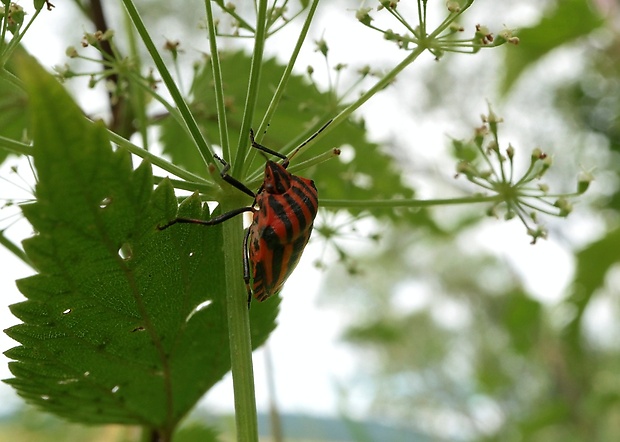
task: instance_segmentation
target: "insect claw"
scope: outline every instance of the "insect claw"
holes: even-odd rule
[[[157,228],[160,231],[164,230],[173,225],[177,223],[177,219],[175,218],[174,220],[170,221],[163,225],[158,225]]]

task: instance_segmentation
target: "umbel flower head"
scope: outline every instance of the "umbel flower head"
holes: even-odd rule
[[[476,129],[473,139],[469,141],[454,140],[453,145],[456,155],[460,160],[457,165],[457,176],[465,176],[470,182],[483,189],[484,194],[494,196],[495,201],[487,210],[487,215],[497,217],[503,216],[507,220],[518,218],[525,226],[533,244],[540,238],[547,238],[547,231],[540,221],[539,214],[561,217],[567,217],[571,212],[573,207],[571,199],[585,192],[593,178],[591,174],[585,172],[578,177],[577,192],[565,194],[550,193],[548,185],[541,181],[553,163],[551,157],[538,148],[533,149],[530,155],[530,165],[521,176],[516,176],[514,164],[515,148],[509,144],[504,150],[499,145],[498,126],[503,120],[495,114],[489,105],[488,114],[482,116],[483,125]]]

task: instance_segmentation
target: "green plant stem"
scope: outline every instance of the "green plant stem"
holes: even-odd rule
[[[19,43],[20,43],[23,37],[34,21],[40,13],[43,8],[36,10],[34,14],[30,20],[29,20],[24,29],[20,29],[18,34],[14,36],[6,47],[0,46],[0,67],[4,67],[6,63],[15,49],[19,47]],[[5,2],[5,19],[3,24],[7,23],[6,17],[8,14],[8,9],[11,2]],[[6,33],[6,27],[3,27],[2,31],[2,35],[0,36],[3,46]]]
[[[395,78],[398,74],[419,57],[425,50],[425,48],[419,46],[401,62],[388,73],[378,81],[367,91],[363,94],[354,102],[341,111],[324,130],[313,139],[312,143],[317,141],[331,130],[351,116],[353,112],[359,108],[377,93],[388,86]],[[310,142],[306,148],[311,144]]]
[[[224,246],[225,279],[231,365],[233,382],[237,436],[238,441],[251,442],[258,441],[257,414],[256,407],[253,371],[251,338],[245,284],[240,276],[243,266],[242,262],[243,230],[242,217],[237,216],[222,224],[223,230]],[[224,198],[221,203],[223,212],[240,207],[242,202],[231,195],[231,198]]]
[[[10,4],[10,0],[3,0],[0,2],[3,6],[5,11],[5,18],[1,22],[2,26],[0,32],[0,59],[5,59],[1,56],[5,53],[5,46],[7,45],[6,38],[6,33],[8,29],[8,19],[7,21],[8,13],[8,9]],[[3,67],[5,65],[2,63],[0,63],[0,67]]]
[[[130,71],[125,73],[129,78],[133,80],[133,84],[142,91],[145,95],[147,94],[160,103],[168,112],[170,116],[176,120],[179,124],[187,133],[191,138],[192,136],[187,125],[185,124],[182,116],[177,107],[176,108],[163,97],[146,84],[144,82],[142,77],[136,72]],[[87,74],[79,74],[82,75],[89,75]],[[98,73],[94,74],[98,76]]]
[[[142,139],[142,144],[147,151],[148,149],[148,142],[149,140],[147,135],[148,121],[148,117],[146,105],[148,93],[138,87],[132,95],[131,93],[131,103],[135,110],[138,128],[138,130]],[[138,47],[134,28],[132,26],[131,19],[126,12],[123,16],[123,20],[126,34],[127,34],[128,50],[131,55],[134,65],[138,67],[138,73],[143,66]],[[139,80],[139,81],[133,83],[140,85],[144,82]]]
[[[15,154],[26,155],[33,155],[33,148],[30,144],[22,143],[6,137],[0,136],[0,148]]]
[[[267,0],[260,0],[258,4],[256,29],[253,52],[250,70],[250,75],[243,116],[240,132],[239,142],[232,167],[232,176],[242,176],[241,174],[249,146],[248,139],[245,135],[249,134],[257,100],[260,83],[260,76],[263,60],[263,55],[266,36],[267,8]]]
[[[240,29],[244,29],[250,32],[250,33],[254,33],[254,30],[250,24],[242,17],[235,11],[235,8],[228,8],[224,3],[224,1],[220,0],[213,0],[225,13],[229,15],[236,20]]]
[[[175,189],[179,189],[191,191],[198,191],[202,195],[203,195],[210,200],[215,200],[218,198],[214,195],[221,189],[218,185],[211,183],[204,183],[190,182],[182,180],[177,180],[172,178],[159,176],[155,175],[153,178],[155,184],[158,184],[167,178],[171,183]]]
[[[392,208],[409,207],[414,208],[434,206],[480,203],[497,202],[504,200],[502,195],[494,195],[492,196],[479,196],[445,199],[439,199],[419,200],[411,199],[365,200],[334,200],[326,199],[320,201],[320,206],[325,207],[350,208]]]
[[[34,265],[23,250],[4,235],[4,230],[0,230],[0,245],[4,246],[7,250],[14,254],[14,255],[32,268],[36,270]]]
[[[153,164],[180,178],[184,179],[191,182],[208,183],[204,178],[187,171],[140,147],[132,143],[123,137],[111,131],[107,131],[111,141],[125,148],[130,152],[144,159],[149,160]]]
[[[15,87],[22,91],[24,90],[24,86],[20,79],[18,78],[12,73],[3,68],[0,68],[0,78],[1,78],[11,84]]]
[[[292,52],[288,63],[284,71],[263,118],[256,131],[256,138],[258,142],[260,142],[264,131],[271,119],[277,108],[281,98],[285,90],[292,71],[302,46],[307,36],[313,17],[318,5],[319,0],[314,0],[311,5],[307,16],[294,48]]]
[[[206,20],[210,48],[214,85],[214,90],[216,105],[217,118],[221,145],[224,158],[231,159],[229,136],[227,126],[226,111],[224,100],[224,91],[219,54],[217,46],[216,31],[211,4],[211,0],[205,0]]]
[[[324,136],[331,130],[336,127],[350,116],[356,110],[369,100],[373,96],[380,91],[388,86],[396,77],[402,71],[422,54],[428,48],[423,45],[418,45],[406,58],[383,77],[372,87],[358,98],[355,102],[352,103],[344,109],[333,119],[331,124],[320,134],[313,140],[313,143],[317,141]],[[431,40],[437,37],[444,29],[467,9],[470,7],[473,1],[469,0],[459,13],[451,14],[442,25],[435,30],[426,40]]]
[[[167,67],[150,36],[132,0],[122,0],[127,12],[143,42],[152,58],[164,83],[165,84],[182,116],[185,124],[192,137],[205,164],[205,165],[214,164],[213,154],[213,150],[202,135],[195,119]]]
[[[314,0],[311,5],[307,16],[294,48],[278,85],[269,104],[264,116],[256,131],[256,138],[259,143],[261,142],[264,132],[277,108],[282,96],[285,91],[297,58],[305,40],[320,0]],[[253,161],[257,151],[253,150],[250,154],[249,161],[245,162],[243,174],[247,173],[248,168]]]

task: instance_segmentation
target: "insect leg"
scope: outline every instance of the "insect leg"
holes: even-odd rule
[[[247,228],[244,236],[243,247],[243,275],[248,295],[247,301],[248,311],[250,308],[252,296],[252,293],[250,285],[250,271],[249,256],[248,243],[250,232],[250,228]]]
[[[253,198],[257,197],[255,193],[237,179],[228,174],[230,168],[230,164],[223,159],[216,155],[213,157],[219,161],[219,162],[223,164],[224,168],[220,171],[220,175],[222,179],[234,187]]]
[[[241,208],[235,209],[208,220],[195,219],[189,218],[176,218],[173,220],[162,226],[158,226],[158,230],[163,230],[175,224],[180,223],[185,223],[198,224],[210,226],[218,224],[223,222],[235,216],[245,212],[257,210],[253,207],[243,207]]]

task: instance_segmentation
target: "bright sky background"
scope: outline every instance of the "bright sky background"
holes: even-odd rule
[[[337,340],[346,320],[337,311],[317,305],[322,274],[311,265],[320,252],[318,244],[309,245],[299,266],[289,280],[284,290],[278,327],[272,335],[268,344],[272,355],[277,386],[277,400],[282,411],[338,414],[338,385],[349,383],[355,373],[354,357],[349,349]],[[490,220],[460,240],[502,256],[519,273],[527,276],[527,283],[533,293],[547,301],[557,300],[565,290],[573,265],[563,245],[554,238],[532,247],[520,224]],[[454,127],[441,122],[412,121],[410,112],[391,112],[387,116],[385,110],[403,106],[398,97],[385,94],[374,98],[364,110],[370,132],[377,141],[391,138],[401,141],[415,133],[416,141],[422,139],[441,150]],[[373,63],[379,64],[395,55],[380,49],[374,51],[379,36],[359,30],[359,25],[349,18],[354,14],[354,10],[334,11],[318,21],[322,28],[312,30],[312,39],[323,33],[330,46],[330,57],[333,62],[362,59],[372,53]],[[55,22],[64,12],[63,2],[57,1],[57,8],[51,13],[45,13],[26,40],[26,47],[35,54],[46,67],[65,62],[64,47],[58,42],[54,33]],[[514,5],[512,1],[497,1],[497,11],[485,10],[484,4],[494,3],[484,0],[468,14],[474,22],[484,21],[493,16],[494,31],[499,31],[504,23],[515,26],[527,23],[535,9],[527,7],[528,2],[522,2],[508,13],[502,5]],[[31,275],[31,270],[0,247],[0,258],[4,277],[0,279],[0,287],[5,306],[23,300],[12,279]],[[227,376],[203,401],[212,409],[230,411],[233,407],[231,380]],[[260,410],[267,410],[267,394],[264,352],[258,350],[255,354],[255,368],[257,399]],[[9,230],[11,238],[27,237],[32,233],[27,223],[23,222]],[[587,232],[596,232],[596,225],[586,218],[574,228],[578,240],[583,241],[592,234],[583,235],[579,226],[587,226]],[[1,406],[6,407],[13,403],[14,390],[0,383]],[[0,312],[0,324],[3,329],[18,322],[4,307]],[[318,64],[316,54],[309,50],[302,55],[299,65],[302,71],[308,63]],[[5,182],[0,182],[0,197],[16,196],[14,187]],[[342,37],[354,34],[369,37],[350,46]],[[479,68],[484,70],[489,56],[481,53],[479,62],[476,55],[469,58],[471,63],[480,63]],[[16,344],[0,333],[0,350],[4,351]],[[473,105],[481,112],[485,110],[485,100],[492,97],[482,96],[475,99]],[[0,372],[2,378],[10,377],[5,358],[1,357]],[[400,84],[404,88],[417,68],[415,63]],[[284,47],[289,47],[291,35],[283,34],[280,38]],[[427,56],[420,64],[429,67],[435,62]],[[359,404],[360,412],[366,407],[363,398]],[[3,166],[0,175],[7,176],[7,168]],[[20,170],[26,171],[28,166],[20,162]],[[451,174],[451,168],[437,168]],[[76,32],[76,45],[82,32]],[[458,133],[454,135],[466,137],[469,133]],[[421,189],[433,197],[430,189]],[[167,38],[175,39],[172,31]],[[421,160],[431,162],[430,156]],[[0,220],[0,229],[6,225]]]

